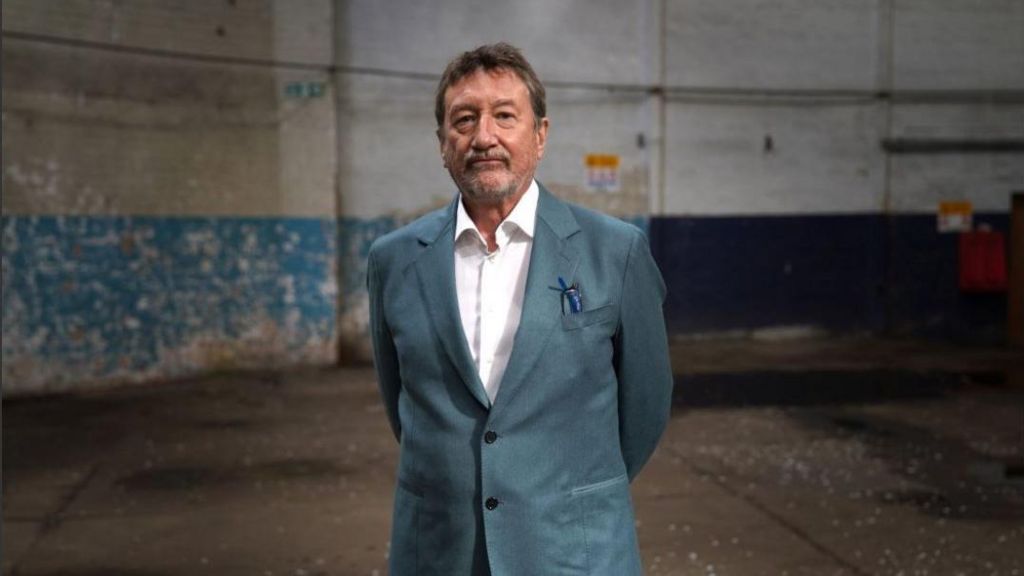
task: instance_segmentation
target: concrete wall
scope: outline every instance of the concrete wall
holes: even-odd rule
[[[940,201],[969,199],[974,205],[978,221],[1003,230],[1010,190],[1024,186],[1024,166],[1020,153],[888,154],[881,143],[888,138],[1019,138],[1024,99],[1020,43],[1024,5],[1018,3],[805,0],[712,2],[701,0],[655,0],[634,4],[565,1],[536,6],[474,8],[465,2],[450,2],[441,7],[406,3],[401,10],[371,2],[346,2],[339,16],[339,60],[364,71],[406,71],[416,78],[345,74],[339,110],[352,115],[341,132],[342,203],[354,230],[367,221],[368,234],[355,234],[363,251],[382,222],[396,225],[448,201],[452,189],[438,163],[430,115],[433,76],[455,52],[500,38],[522,45],[551,89],[552,141],[538,177],[563,197],[634,220],[651,219],[652,245],[672,289],[667,311],[673,333],[731,333],[788,326],[843,332],[867,331],[991,340],[1000,338],[1003,320],[1001,295],[962,295],[957,288],[955,236],[936,234],[934,216]],[[622,190],[615,194],[593,193],[584,186],[584,155],[601,152],[619,155],[622,162]],[[354,281],[344,331],[358,334],[365,321],[365,296]]]
[[[887,153],[881,143],[889,139],[1024,139],[1024,4],[1016,0],[733,0],[556,1],[504,3],[331,0],[236,2],[150,0],[131,3],[3,1],[3,230],[4,392],[41,391],[218,369],[367,358],[365,256],[372,239],[452,199],[454,189],[440,162],[432,113],[436,77],[450,57],[482,43],[503,40],[522,46],[549,88],[550,143],[538,177],[558,195],[645,225],[670,288],[669,325],[676,334],[732,333],[794,325],[839,332],[866,331],[992,339],[1000,334],[1004,302],[999,295],[964,295],[957,291],[955,236],[935,233],[934,213],[940,200],[970,200],[980,221],[1004,230],[1010,190],[1024,188],[1024,159],[1020,152]],[[585,158],[594,153],[620,158],[619,187],[600,192],[588,184]]]
[[[653,248],[669,281],[669,322],[674,333],[733,333],[790,326],[837,332],[859,331],[932,336],[968,340],[1001,341],[1005,327],[1005,294],[964,294],[957,285],[957,235],[937,233],[935,214],[941,201],[969,200],[974,206],[976,221],[1005,232],[1011,190],[1024,188],[1024,156],[1020,151],[889,154],[880,146],[884,139],[1020,141],[1024,127],[1024,4],[1019,2],[911,1],[841,2],[740,0],[726,4],[693,0],[668,3],[665,199],[651,226]]]
[[[111,382],[169,377],[201,371],[333,360],[336,354],[335,114],[328,67],[334,54],[330,2],[43,2],[3,1],[3,384],[5,393],[49,391]],[[324,69],[270,66],[271,60],[319,63]],[[296,96],[293,83],[318,87],[319,97]]]

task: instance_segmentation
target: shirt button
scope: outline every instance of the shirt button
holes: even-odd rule
[[[491,444],[495,442],[498,436],[494,431],[487,431],[484,436],[484,440],[487,444]]]
[[[486,499],[485,506],[488,510],[493,510],[497,508],[499,504],[498,500],[492,497]]]

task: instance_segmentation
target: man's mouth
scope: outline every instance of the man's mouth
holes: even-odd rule
[[[483,158],[475,158],[471,159],[466,163],[471,167],[484,167],[505,166],[505,159],[498,157],[485,157]]]

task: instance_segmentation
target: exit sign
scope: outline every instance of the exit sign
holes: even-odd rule
[[[318,98],[323,97],[326,93],[326,83],[317,81],[307,81],[303,82],[290,82],[284,86],[284,95],[288,98]]]

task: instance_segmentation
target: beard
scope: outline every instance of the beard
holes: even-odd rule
[[[487,158],[503,160],[504,165],[501,169],[492,168],[476,169],[470,162],[475,159],[480,159],[482,156],[472,156],[463,161],[463,170],[457,172],[451,168],[453,164],[451,159],[446,163],[449,167],[449,172],[459,189],[470,201],[483,204],[497,204],[515,195],[521,183],[508,166],[508,157],[503,155],[491,155]]]
[[[457,183],[461,192],[467,196],[470,200],[481,203],[498,203],[514,195],[520,184],[511,177],[504,182],[496,182],[486,174],[472,172],[463,174],[462,178]]]

